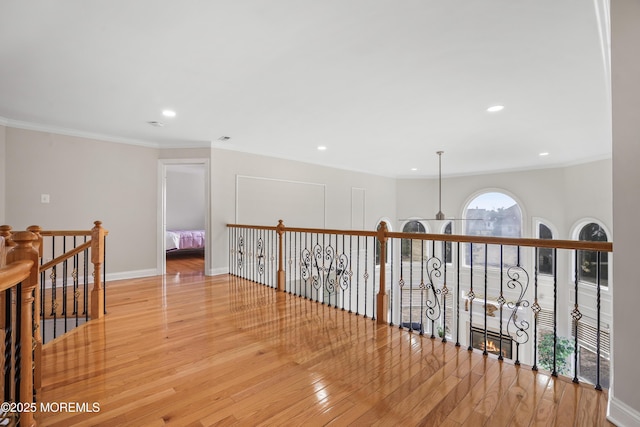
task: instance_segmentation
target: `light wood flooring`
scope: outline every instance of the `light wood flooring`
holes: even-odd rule
[[[74,402],[99,405],[99,412],[39,412],[36,418],[40,425],[70,426],[74,425],[135,426],[285,425],[481,426],[529,425],[586,426],[612,425],[605,420],[607,394],[587,385],[580,385],[485,356],[393,327],[377,325],[374,321],[229,276],[204,277],[201,269],[178,264],[167,265],[167,276],[108,283],[108,316],[103,320],[93,321],[44,346],[43,387],[37,398],[42,402]]]

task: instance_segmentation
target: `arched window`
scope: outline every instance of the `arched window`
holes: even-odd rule
[[[539,274],[548,275],[554,275],[554,250],[551,248],[538,248],[538,264],[537,266]],[[537,237],[540,239],[553,239],[553,233],[551,229],[546,225],[542,223],[538,223],[537,232]]]
[[[520,207],[514,199],[506,194],[498,192],[487,192],[479,195],[470,202],[464,212],[465,234],[479,236],[510,237],[522,237],[522,212]],[[473,260],[473,265],[483,265],[486,257],[487,266],[500,267],[502,261],[502,266],[519,265],[519,252],[517,247],[511,246],[504,246],[501,254],[500,245],[488,245],[485,255],[485,245],[479,244],[473,244],[473,254],[469,249],[469,243],[465,255],[465,261],[468,266]]]
[[[577,269],[579,281],[596,284],[598,275],[598,265],[597,260],[598,252],[582,250],[578,252],[578,262]],[[591,222],[583,226],[579,231],[578,240],[585,241],[604,242],[608,241],[606,232],[599,224]],[[600,262],[600,284],[603,286],[608,286],[608,253],[601,251]]]
[[[402,261],[420,261],[423,257],[427,255],[426,248],[427,250],[426,241],[417,239],[401,239],[401,255]],[[416,220],[411,220],[404,225],[402,232],[407,233],[426,233],[426,229],[422,223]]]

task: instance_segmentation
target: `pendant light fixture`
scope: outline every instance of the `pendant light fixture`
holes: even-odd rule
[[[441,165],[441,161],[442,155],[445,151],[437,151],[436,154],[438,155],[439,165],[438,186],[438,190],[439,200],[438,207],[439,209],[435,217],[436,220],[444,220],[445,216],[443,212],[442,211],[441,205],[442,199],[442,182]]]

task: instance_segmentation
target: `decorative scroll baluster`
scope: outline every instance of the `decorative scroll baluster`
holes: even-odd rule
[[[237,253],[237,266],[239,271],[242,271],[244,266],[245,243],[245,239],[243,234],[242,233],[241,235],[242,231],[240,231],[240,235],[238,236]]]
[[[441,308],[439,295],[441,295],[442,290],[437,288],[436,283],[436,279],[441,277],[442,273],[441,269],[442,265],[442,261],[436,257],[432,257],[427,261],[426,265],[428,281],[426,288],[427,297],[425,314],[427,318],[431,320],[431,338],[434,339],[435,321],[443,315]]]
[[[529,301],[525,299],[527,289],[529,282],[529,277],[527,272],[521,266],[512,266],[507,271],[507,276],[509,279],[507,283],[507,287],[515,291],[519,286],[519,296],[516,302],[511,302],[507,303],[507,307],[512,310],[507,326],[508,333],[516,343],[516,353],[515,364],[519,366],[520,362],[519,357],[520,345],[529,341],[529,334],[527,331],[530,326],[529,322],[525,319],[518,319],[518,313],[519,309],[529,307]]]

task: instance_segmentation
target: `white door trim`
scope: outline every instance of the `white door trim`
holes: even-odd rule
[[[205,274],[210,271],[211,266],[210,253],[211,248],[209,244],[211,232],[211,209],[210,186],[210,163],[208,158],[193,158],[189,159],[158,159],[158,206],[157,210],[158,214],[157,221],[158,225],[157,236],[157,270],[160,275],[166,274],[166,242],[165,238],[166,226],[166,180],[167,166],[174,165],[203,165],[205,169],[204,177],[205,183],[205,204],[206,208],[205,217]]]

